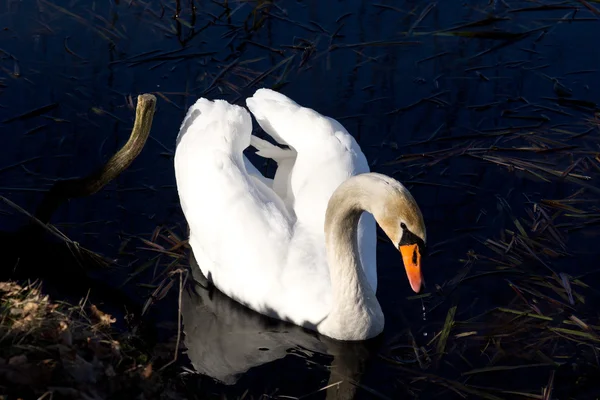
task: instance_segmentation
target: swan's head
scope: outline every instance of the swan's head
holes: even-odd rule
[[[425,249],[426,237],[426,230],[422,214],[415,200],[406,187],[396,180],[388,176],[377,173],[362,173],[349,178],[335,190],[328,204],[325,223],[326,239],[337,236],[333,229],[337,226],[342,229],[349,229],[349,225],[343,223],[348,221],[348,213],[354,218],[354,224],[358,223],[359,218],[363,211],[367,211],[373,215],[378,224],[390,239],[396,248],[400,251],[411,288],[418,293],[422,285],[421,257]]]
[[[382,229],[401,253],[404,265],[411,288],[418,293],[422,284],[421,257],[425,249],[426,237],[426,229],[422,214],[415,200],[408,190],[399,182],[387,176],[378,174],[370,174],[382,181],[379,185],[377,200],[371,206],[371,210],[375,218]]]

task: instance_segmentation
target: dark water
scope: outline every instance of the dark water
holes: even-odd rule
[[[451,359],[436,368],[419,368],[407,328],[421,347],[439,332],[450,307],[458,303],[457,320],[465,321],[493,307],[515,305],[515,294],[502,274],[464,282],[456,292],[442,290],[466,265],[471,276],[497,268],[479,256],[498,256],[483,243],[487,237],[508,242],[506,229],[515,232],[514,218],[527,219],[534,203],[576,195],[577,205],[597,215],[598,129],[594,120],[600,100],[600,53],[595,48],[600,33],[599,16],[585,5],[600,8],[600,4],[574,1],[543,9],[523,10],[543,3],[522,1],[429,2],[407,1],[255,2],[163,1],[157,2],[4,1],[0,6],[0,131],[3,142],[0,160],[0,194],[32,211],[55,179],[82,175],[101,164],[126,141],[134,118],[130,100],[141,93],[154,93],[159,100],[150,139],[141,155],[126,172],[95,196],[70,202],[56,212],[52,221],[65,233],[90,249],[135,266],[145,262],[137,237],[148,238],[156,226],[165,225],[186,232],[173,179],[173,146],[185,110],[199,97],[222,98],[240,104],[259,87],[275,87],[299,103],[338,119],[357,139],[375,171],[393,175],[408,186],[419,203],[427,223],[430,254],[425,263],[426,298],[412,298],[397,252],[383,241],[378,250],[380,285],[378,295],[386,316],[386,331],[379,343],[343,347],[290,327],[282,328],[245,312],[221,297],[186,297],[187,305],[210,313],[206,324],[188,312],[188,326],[198,326],[198,335],[189,340],[190,358],[195,354],[213,366],[224,360],[218,373],[209,369],[203,377],[185,377],[192,394],[212,397],[224,391],[233,397],[247,395],[302,396],[343,380],[340,392],[322,390],[309,398],[336,397],[414,398],[438,395],[448,399],[457,394],[451,388],[402,370],[408,368],[466,382],[462,372],[488,365],[478,354],[469,362]],[[545,260],[554,270],[598,282],[596,247],[600,231],[594,223],[568,231],[568,256]],[[531,370],[527,379],[486,376],[479,385],[535,393],[548,382],[548,370]],[[569,179],[534,170],[548,181],[492,157],[532,158],[561,173],[580,160],[571,171],[592,179]],[[545,153],[477,152],[488,147],[524,147],[533,145],[560,149]],[[22,221],[10,212],[0,214],[3,230],[15,230]],[[545,275],[542,262],[527,260],[522,269]],[[174,299],[152,312],[172,318]],[[593,310],[599,295],[593,290],[585,306]],[[226,387],[210,379],[217,376],[235,385]],[[148,296],[144,288],[134,287],[134,294]],[[242,373],[236,380],[222,377],[234,372]],[[388,164],[402,155],[410,155],[400,163]],[[513,396],[507,393],[493,392],[502,399]]]

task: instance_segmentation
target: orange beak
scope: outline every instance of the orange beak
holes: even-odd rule
[[[402,255],[403,261],[410,285],[414,292],[419,293],[422,284],[421,263],[421,257],[418,246],[417,244],[413,244],[409,245],[402,245],[398,247]]]

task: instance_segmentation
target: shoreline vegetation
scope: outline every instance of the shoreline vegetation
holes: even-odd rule
[[[34,395],[41,399],[53,397],[90,399],[117,398],[157,398],[165,394],[160,375],[154,372],[150,355],[139,348],[131,332],[120,332],[112,328],[115,319],[84,298],[76,306],[55,300],[43,293],[43,283],[38,281],[17,282],[7,280],[0,282],[0,385],[8,396],[29,398]],[[48,223],[54,211],[68,200],[95,194],[125,170],[141,152],[149,136],[157,98],[151,94],[143,94],[138,97],[134,123],[129,139],[122,148],[101,167],[86,177],[59,181],[48,191],[35,215],[30,214],[7,198],[1,197],[2,201],[28,217],[30,222],[17,234],[29,247],[29,242],[46,241],[45,234],[65,245],[72,253],[72,264],[82,268],[73,276],[74,269],[59,271],[51,281],[63,279],[77,284],[88,283],[86,269],[109,267],[108,262],[101,256],[80,246]],[[36,275],[36,265],[32,270],[24,270],[21,274]],[[51,265],[57,260],[50,260]]]
[[[154,372],[151,354],[141,349],[138,342],[128,332],[119,333],[110,326],[117,320],[83,299],[77,306],[55,301],[43,294],[41,283],[33,282],[20,285],[13,282],[0,282],[0,304],[2,309],[0,328],[0,382],[4,398],[44,399],[59,398],[88,399],[123,398],[153,399],[158,398],[180,398],[167,387],[160,373]]]

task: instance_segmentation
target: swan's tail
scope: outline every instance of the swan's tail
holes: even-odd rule
[[[278,163],[278,164],[287,159],[295,158],[297,153],[291,149],[285,149],[272,144],[271,143],[256,136],[252,135],[250,141],[250,145],[257,149],[256,154],[262,157],[272,159]]]

